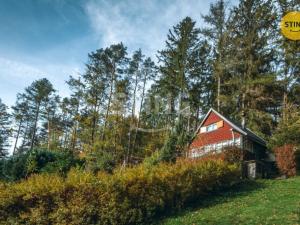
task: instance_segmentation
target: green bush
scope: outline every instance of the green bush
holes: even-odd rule
[[[42,172],[51,173],[58,173],[63,175],[70,170],[71,167],[81,166],[83,165],[83,161],[76,157],[75,157],[73,153],[67,151],[61,152],[57,151],[39,150],[35,150],[31,152],[30,152],[28,157],[27,160],[26,167],[27,165],[27,175],[34,173],[44,173]]]
[[[161,163],[161,152],[159,151],[155,151],[153,154],[148,157],[145,158],[143,162],[145,166],[151,167],[156,165],[160,163]]]
[[[95,152],[88,153],[86,159],[86,169],[89,171],[93,171],[91,172],[96,173],[100,171],[104,171],[110,173],[112,173],[114,169],[116,166],[116,161],[113,154],[109,152],[101,151],[93,151]]]
[[[152,167],[141,165],[133,168],[119,169],[112,175],[102,172],[97,175],[72,168],[65,179],[55,174],[44,174],[34,175],[24,181],[13,184],[0,183],[0,223],[9,224],[83,224],[125,225],[149,223],[167,211],[178,210],[193,201],[198,201],[215,191],[229,186],[239,180],[238,166],[218,160],[186,161],[181,160],[173,164],[161,164]]]
[[[0,160],[0,180],[11,181],[16,181],[22,179],[31,174],[36,173],[59,173],[60,175],[64,175],[73,167],[79,167],[83,166],[84,161],[80,159],[70,152],[63,152],[43,150],[34,150],[27,153],[12,156],[6,159]]]
[[[245,150],[244,152],[241,148],[234,146],[229,146],[224,148],[221,154],[223,154],[224,160],[230,163],[240,163],[244,158],[245,160]]]
[[[25,177],[27,173],[27,162],[28,154],[21,154],[19,155],[0,160],[0,180],[10,181],[14,181],[19,180]]]

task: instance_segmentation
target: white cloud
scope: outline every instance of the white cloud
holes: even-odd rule
[[[34,78],[40,74],[44,73],[38,69],[34,67],[21,62],[16,61],[0,57],[0,77],[2,77],[5,75],[6,79],[8,75],[9,77],[10,78],[27,79],[31,79]]]
[[[216,0],[125,0],[121,1],[105,0],[87,0],[84,4],[84,10],[89,19],[92,32],[88,32],[81,36],[75,36],[67,41],[55,40],[55,44],[51,45],[51,47],[40,50],[22,52],[18,49],[14,51],[10,48],[7,49],[2,46],[0,58],[0,97],[9,105],[13,104],[15,99],[16,93],[21,91],[33,81],[46,76],[54,85],[61,95],[65,96],[69,93],[68,88],[65,82],[70,75],[77,76],[83,69],[87,57],[87,53],[100,47],[105,47],[111,44],[123,41],[125,45],[129,47],[129,52],[141,48],[146,55],[150,56],[155,60],[155,55],[157,51],[163,48],[167,35],[169,29],[185,17],[189,16],[197,21],[197,26],[201,27],[201,14],[207,14],[210,3]],[[62,3],[65,1],[57,0],[55,0]]]
[[[167,1],[163,3],[159,1],[148,0],[140,1],[122,1],[118,2],[101,0],[102,1],[89,0],[85,7],[91,23],[91,26],[99,40],[99,47],[103,47],[123,41],[126,46],[133,50],[140,47],[147,54],[152,56],[156,55],[156,51],[163,48],[167,33],[170,28],[178,23],[182,19],[188,15],[198,22],[197,26],[200,26],[201,17],[201,13],[204,14],[208,11],[210,1],[206,0],[181,0]]]
[[[58,90],[61,96],[66,96],[69,94],[69,90],[65,82],[68,78],[71,75],[76,77],[83,70],[77,65],[72,65],[64,64],[64,62],[59,63],[55,62],[46,62],[39,59],[30,59],[30,63],[21,62],[17,60],[9,59],[3,58],[5,57],[0,57],[0,97],[6,104],[11,105],[14,103],[17,92],[23,92],[25,87],[29,86],[34,80],[46,77],[53,84],[55,89]]]

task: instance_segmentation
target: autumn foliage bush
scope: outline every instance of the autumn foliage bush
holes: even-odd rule
[[[143,164],[134,168],[120,169],[113,174],[100,173],[96,175],[76,169],[71,170],[65,178],[52,174],[42,174],[34,175],[26,180],[16,183],[0,183],[0,224],[85,224],[124,225],[149,223],[167,211],[179,210],[187,204],[193,201],[199,201],[206,196],[216,191],[232,185],[239,180],[239,170],[237,166],[220,160],[208,160],[192,161],[180,160],[174,164],[160,164],[156,166],[148,166]]]
[[[295,149],[294,145],[285,145],[281,147],[277,147],[274,152],[275,152],[276,162],[277,166],[279,170],[282,175],[286,175],[288,177],[295,176],[296,174],[296,164]]]
[[[241,148],[234,146],[229,146],[224,148],[221,154],[223,155],[223,159],[228,162],[231,163],[238,163],[242,161],[245,157],[245,150],[244,152]]]
[[[229,147],[224,147],[221,152],[216,152],[212,151],[212,152],[205,155],[201,157],[201,160],[222,160],[229,163],[240,163],[246,157],[245,150],[244,152],[241,148],[234,146],[227,146]]]

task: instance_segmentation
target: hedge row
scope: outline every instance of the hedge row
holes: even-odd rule
[[[116,171],[113,175],[103,174],[94,175],[80,170],[71,170],[65,179],[55,175],[45,174],[35,175],[23,181],[14,184],[0,183],[0,223],[7,224],[102,224],[110,225],[135,224],[149,223],[164,213],[179,209],[192,201],[198,201],[215,191],[229,186],[239,180],[239,171],[238,166],[218,160],[186,161],[182,160],[174,164],[162,164],[152,167],[142,165],[132,168]]]

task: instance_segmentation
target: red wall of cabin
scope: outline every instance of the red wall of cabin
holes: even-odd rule
[[[232,127],[225,121],[223,121],[223,127],[217,129],[213,131],[204,133],[200,133],[200,129],[196,138],[195,138],[190,146],[190,149],[197,148],[210,144],[217,143],[227,140],[231,140],[232,138],[232,133],[231,129]],[[218,115],[213,112],[210,113],[210,114],[204,122],[202,126],[206,126],[217,122],[223,120]],[[240,137],[240,133],[234,132],[234,137],[236,138]]]

